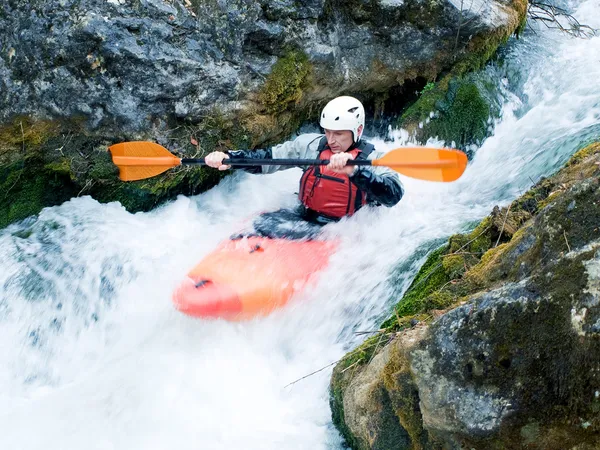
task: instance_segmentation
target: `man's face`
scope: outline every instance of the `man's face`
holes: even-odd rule
[[[353,143],[353,136],[351,130],[329,130],[325,129],[325,135],[329,146],[333,153],[339,153],[347,151]]]

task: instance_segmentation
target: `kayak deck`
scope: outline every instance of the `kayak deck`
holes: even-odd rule
[[[187,276],[174,292],[172,299],[176,308],[187,315],[204,318],[222,318],[228,320],[248,320],[260,315],[265,315],[277,308],[284,306],[294,294],[304,289],[314,276],[328,265],[329,259],[335,248],[335,243],[319,240],[291,240],[252,236],[223,242],[188,273]]]

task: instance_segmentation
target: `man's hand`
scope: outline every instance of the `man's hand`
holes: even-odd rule
[[[356,166],[348,166],[346,165],[349,160],[353,160],[355,158],[349,153],[344,152],[334,154],[330,157],[330,161],[327,168],[335,172],[340,173],[344,173],[349,176],[353,174],[356,169]]]
[[[228,156],[222,152],[216,151],[209,154],[205,157],[205,162],[207,166],[211,167],[216,168],[221,171],[227,170],[232,166],[228,165],[224,165],[223,162],[224,159],[228,159]]]

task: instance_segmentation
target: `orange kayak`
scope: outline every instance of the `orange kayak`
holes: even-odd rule
[[[327,266],[331,255],[335,249],[335,243],[317,240],[299,240],[277,239],[262,237],[245,237],[240,239],[224,241],[189,272],[183,281],[173,293],[172,300],[176,308],[187,315],[203,318],[219,318],[235,321],[247,320],[261,315],[265,315],[277,308],[284,306],[294,295],[315,279],[315,275]]]

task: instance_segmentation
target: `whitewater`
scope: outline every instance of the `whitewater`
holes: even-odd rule
[[[401,177],[407,194],[394,208],[364,209],[351,218],[326,227],[324,234],[341,239],[341,245],[316,285],[270,316],[243,323],[195,320],[174,310],[169,297],[188,269],[257,213],[294,205],[300,172],[297,168],[266,176],[235,172],[210,191],[195,197],[181,197],[151,212],[130,214],[119,203],[101,204],[88,197],[77,198],[0,231],[0,449],[339,449],[343,444],[331,421],[328,386],[333,363],[365,338],[355,332],[376,329],[411,282],[427,254],[453,234],[470,230],[497,205],[505,206],[541,178],[557,171],[579,147],[600,135],[600,37],[578,39],[534,25],[535,31],[509,43],[502,62],[487,69],[496,79],[502,111],[492,134],[476,151],[463,177],[455,183],[434,183]],[[584,0],[572,4],[575,17],[592,27],[600,28],[600,0]],[[415,144],[404,130],[390,130],[390,135],[370,137],[379,150]],[[451,145],[430,139],[427,146]]]

